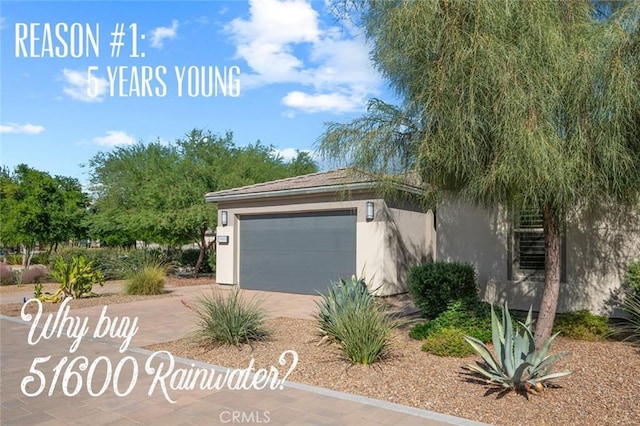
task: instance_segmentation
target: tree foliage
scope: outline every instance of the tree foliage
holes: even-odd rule
[[[24,263],[27,267],[28,254],[37,244],[51,246],[74,239],[80,239],[86,236],[84,221],[87,213],[88,199],[79,182],[74,178],[59,176],[52,177],[47,173],[20,164],[11,172],[6,168],[0,169],[0,214],[2,221],[0,228],[0,240],[3,244],[11,246],[22,246],[26,254]]]
[[[174,246],[198,242],[201,250],[196,272],[210,247],[205,238],[207,231],[216,227],[216,205],[205,203],[204,195],[208,192],[257,183],[316,171],[317,167],[308,154],[300,152],[296,158],[288,162],[274,154],[274,147],[257,143],[242,147],[235,146],[232,133],[215,135],[208,131],[195,129],[171,144],[156,142],[117,147],[113,151],[102,152],[93,157],[89,163],[92,188],[95,198],[90,229],[93,236],[109,244],[120,244],[137,240]]]
[[[353,166],[386,173],[401,169],[418,171],[424,182],[442,191],[448,191],[483,205],[503,204],[515,210],[532,206],[544,212],[546,259],[545,289],[537,325],[536,342],[544,341],[550,333],[557,304],[559,285],[559,241],[565,219],[573,208],[604,203],[638,205],[640,181],[640,1],[617,3],[613,9],[586,0],[566,1],[484,1],[480,0],[339,2],[343,6],[355,3],[358,19],[372,43],[372,60],[404,101],[402,107],[391,107],[376,100],[365,117],[347,124],[330,124],[320,141],[321,152],[330,157],[344,159]]]

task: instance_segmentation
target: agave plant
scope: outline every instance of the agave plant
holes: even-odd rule
[[[476,365],[467,364],[465,368],[482,376],[490,383],[496,384],[506,389],[525,390],[542,390],[549,380],[569,375],[570,371],[551,373],[554,364],[561,358],[567,355],[567,352],[550,355],[549,350],[552,342],[559,333],[555,334],[548,339],[539,350],[535,350],[532,328],[533,324],[531,307],[525,322],[518,322],[519,327],[514,326],[506,303],[502,310],[502,318],[501,322],[491,306],[492,340],[496,356],[491,353],[485,344],[476,338],[465,335],[465,339],[483,359],[484,364],[480,363]]]
[[[358,309],[364,309],[373,303],[374,299],[366,284],[364,279],[354,276],[348,281],[342,278],[337,282],[333,282],[329,288],[326,294],[322,294],[322,301],[315,301],[318,308],[317,318],[319,323],[319,327],[322,333],[326,334],[337,314],[345,309],[347,304],[351,304]]]

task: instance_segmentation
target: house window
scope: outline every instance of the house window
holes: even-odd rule
[[[544,279],[545,265],[545,245],[543,225],[543,216],[540,210],[532,208],[522,210],[514,216],[512,237],[511,242],[511,260],[508,273],[511,280],[518,280],[527,279],[540,280]],[[560,278],[562,282],[566,282],[566,269],[565,236],[563,232],[560,250]]]
[[[514,231],[514,241],[516,268],[522,272],[529,273],[544,272],[545,268],[545,248],[542,212],[536,209],[523,209],[517,216]]]

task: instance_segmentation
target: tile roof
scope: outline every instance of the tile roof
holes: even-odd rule
[[[363,187],[369,186],[372,187],[376,184],[376,179],[373,175],[363,172],[354,171],[346,168],[339,168],[333,170],[315,173],[283,179],[236,188],[207,193],[204,197],[209,201],[215,201],[226,198],[248,198],[254,195],[259,196],[266,193],[274,195],[280,192],[284,195],[288,192],[296,191],[313,190],[320,193],[324,187],[328,191],[335,191],[337,187],[343,186],[347,189],[354,186]],[[415,185],[408,185],[417,189]]]
[[[361,183],[368,183],[372,184],[376,181],[373,177],[361,172],[354,172],[345,168],[341,168],[323,172],[313,173],[306,175],[299,176],[251,185],[211,192],[205,195],[206,198],[217,198],[235,195],[254,194],[277,191],[287,191],[297,189],[331,187],[343,185],[349,185]]]

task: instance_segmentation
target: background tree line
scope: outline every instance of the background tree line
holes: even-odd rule
[[[2,219],[0,230],[0,242],[5,246],[20,246],[25,254],[24,263],[37,243],[52,249],[59,243],[88,239],[99,240],[101,245],[120,246],[134,245],[136,241],[161,244],[174,247],[195,243],[200,247],[200,253],[196,268],[197,272],[213,242],[207,243],[205,236],[209,230],[215,230],[217,213],[215,205],[205,203],[204,194],[209,192],[315,172],[318,167],[307,152],[298,152],[296,158],[286,161],[275,153],[274,147],[263,145],[259,142],[241,147],[234,143],[232,133],[217,135],[207,131],[195,129],[173,143],[152,142],[118,147],[112,150],[98,153],[87,164],[90,179],[86,194],[77,179],[55,176],[20,164],[13,172],[3,167],[0,176],[0,212]]]

